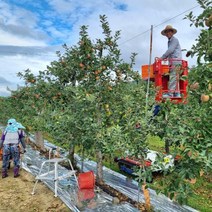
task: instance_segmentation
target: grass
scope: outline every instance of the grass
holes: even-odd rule
[[[199,211],[203,212],[207,212],[212,211],[212,193],[211,195],[212,186],[211,182],[212,180],[211,175],[205,175],[203,176],[198,178],[194,184],[191,184],[191,188],[193,192],[193,194],[188,197],[188,202],[189,203],[185,204]],[[164,176],[160,175],[162,176],[156,176],[154,179],[153,184],[149,184],[149,187],[155,190],[159,187],[159,182],[162,180],[160,179]],[[166,176],[167,181],[170,176]]]
[[[149,145],[149,149],[161,152],[164,152],[164,142],[157,136],[148,136],[147,139],[147,141]]]
[[[192,196],[188,198],[188,205],[202,212],[207,212],[212,211],[212,192],[211,194],[212,188],[212,175],[210,174],[211,175],[206,175],[202,177],[198,178],[196,183],[192,185],[193,192],[194,192]]]

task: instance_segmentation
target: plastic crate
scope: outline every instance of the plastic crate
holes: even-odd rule
[[[149,74],[148,73],[149,67],[150,69],[150,78],[154,78],[153,67],[153,65],[148,66],[150,65],[143,65],[141,68],[141,73],[142,79],[148,79]]]
[[[153,79],[154,79],[155,76],[154,75],[153,65],[143,65],[141,68],[141,73],[142,79],[148,79],[148,72],[150,66],[150,78]],[[162,73],[165,74],[169,73],[169,66],[167,65],[162,65]]]

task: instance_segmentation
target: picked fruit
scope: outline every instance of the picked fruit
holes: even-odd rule
[[[211,14],[209,18],[205,20],[205,25],[208,27],[212,26],[212,16]]]
[[[83,68],[85,66],[83,65],[85,64],[81,63],[79,64],[80,68]]]
[[[200,83],[196,82],[190,85],[190,89],[193,90],[199,89],[199,84]]]
[[[201,97],[201,101],[204,102],[208,102],[210,98],[209,95],[202,94]]]

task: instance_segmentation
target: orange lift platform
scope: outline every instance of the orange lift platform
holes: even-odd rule
[[[142,79],[146,80],[150,79],[150,81],[153,81],[155,85],[156,93],[155,98],[156,102],[163,102],[167,100],[165,99],[170,99],[172,102],[177,104],[180,103],[184,103],[184,105],[187,101],[187,97],[188,75],[188,65],[187,61],[184,60],[174,59],[163,60],[159,58],[155,58],[155,62],[151,65],[142,65],[141,69],[141,73]],[[176,72],[176,90],[169,90],[168,88],[169,78],[169,74],[171,69],[174,69]],[[174,97],[174,95],[173,94],[171,97],[165,98],[162,96],[167,93],[172,94],[177,93],[175,92],[180,93],[180,97]]]

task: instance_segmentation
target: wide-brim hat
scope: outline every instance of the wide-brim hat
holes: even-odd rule
[[[177,30],[170,25],[167,25],[164,30],[161,31],[161,34],[165,36],[167,31],[170,30],[172,30],[174,35],[175,34],[177,33]]]

